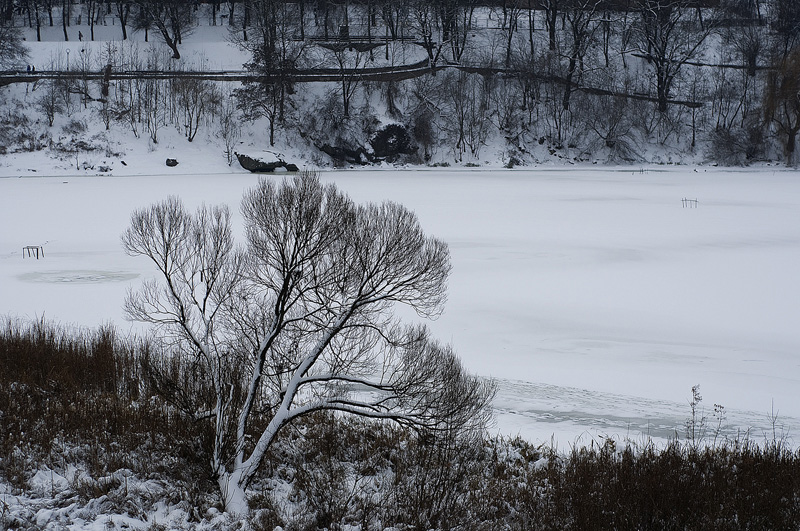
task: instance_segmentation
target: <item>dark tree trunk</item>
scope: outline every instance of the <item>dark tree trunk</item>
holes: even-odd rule
[[[573,83],[572,82],[577,65],[577,60],[573,55],[570,59],[566,80],[563,98],[562,102],[564,110],[569,110],[571,96]]]
[[[298,5],[299,3],[299,13],[300,37],[301,41],[305,41],[305,22],[304,24],[305,16],[305,0],[299,0]]]
[[[127,40],[128,37],[127,32],[127,22],[129,17],[130,11],[130,4],[126,3],[118,2],[117,5],[118,16],[120,21],[123,36],[123,40]]]
[[[556,0],[550,0],[550,1],[545,12],[548,31],[549,51],[555,51],[557,43],[556,39],[557,31],[557,27],[558,9]]]
[[[69,38],[67,30],[68,14],[66,6],[67,0],[62,0],[61,7],[62,5],[62,13],[61,11],[62,18],[62,26],[64,37],[65,42],[69,42]]]

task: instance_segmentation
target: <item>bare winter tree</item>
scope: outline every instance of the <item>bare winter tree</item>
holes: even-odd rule
[[[294,80],[305,46],[292,38],[296,29],[294,14],[290,12],[286,3],[269,0],[258,0],[251,2],[251,22],[252,28],[249,41],[239,41],[239,45],[252,53],[252,62],[245,66],[256,75],[244,81],[241,88],[235,91],[239,107],[246,119],[251,120],[266,117],[269,122],[269,144],[274,147],[276,125],[283,120],[289,99],[294,90]]]
[[[36,106],[46,118],[50,127],[52,128],[56,115],[64,111],[64,106],[62,102],[62,91],[54,81],[49,81],[42,89],[41,94],[36,100]]]
[[[342,97],[343,118],[348,119],[350,116],[351,102],[361,84],[363,77],[363,72],[371,58],[369,52],[359,50],[358,48],[349,46],[343,42],[334,44],[326,45],[328,52],[328,62],[338,69],[339,77],[339,91]]]
[[[473,28],[473,20],[476,3],[472,0],[443,0],[434,4],[438,14],[439,22],[441,26],[442,42],[450,44],[451,57],[454,62],[460,62],[467,48],[467,44]]]
[[[464,153],[468,150],[472,157],[477,158],[490,132],[491,124],[489,117],[489,97],[486,88],[487,81],[477,74],[471,74],[459,70],[458,73],[445,77],[447,111],[445,120],[449,134],[453,143],[452,147],[456,161],[461,161]]]
[[[435,6],[431,3],[424,0],[413,0],[410,4],[410,17],[412,29],[419,33],[420,44],[426,51],[431,72],[435,75],[435,67],[441,55],[444,45],[444,39],[441,37],[440,30],[439,20]]]
[[[178,47],[182,42],[182,38],[190,31],[193,21],[192,4],[186,0],[134,0],[140,9],[138,24],[140,28],[153,27],[158,29],[159,33],[172,52],[172,56],[175,60],[180,58]]]
[[[559,0],[541,0],[541,4],[545,12],[545,16],[548,35],[548,46],[550,51],[556,51],[557,47],[557,24],[559,12],[559,8],[561,3]]]
[[[445,284],[450,268],[447,245],[423,233],[414,214],[395,203],[356,205],[333,185],[323,186],[312,172],[278,184],[264,180],[245,194],[241,209],[245,223],[246,245],[242,250],[234,245],[229,210],[225,207],[202,207],[193,215],[175,197],[135,212],[121,241],[129,255],[149,257],[159,270],[161,281],[147,281],[138,292],[130,292],[125,305],[129,318],[154,324],[179,354],[191,357],[197,370],[187,386],[204,392],[174,392],[185,414],[213,423],[214,435],[211,466],[220,488],[226,511],[240,515],[249,511],[245,493],[280,430],[297,419],[315,411],[339,411],[437,431],[454,425],[481,427],[494,387],[465,373],[452,350],[432,342],[423,328],[401,326],[393,311],[397,305],[406,305],[423,317],[438,316],[445,299]]]
[[[194,78],[175,79],[172,85],[173,92],[177,98],[177,103],[182,114],[182,123],[185,134],[189,142],[193,141],[202,123],[209,115],[213,115],[220,103],[221,93],[211,81]]]
[[[793,165],[797,164],[796,151],[796,141],[797,135],[800,131],[800,46],[789,53],[788,57],[768,74],[765,98],[765,117],[768,122],[774,123],[780,133],[785,136],[784,142],[787,165]]]
[[[224,146],[226,159],[229,166],[231,165],[235,157],[235,150],[242,134],[242,130],[234,98],[233,93],[228,93],[223,95],[217,116],[218,121],[217,136],[222,139]]]
[[[398,0],[378,0],[377,7],[386,32],[390,36],[392,40],[396,40],[402,37],[409,23],[410,8],[408,3]]]
[[[122,39],[126,41],[128,37],[127,28],[132,4],[131,0],[118,0],[115,2],[116,10],[116,14],[119,21],[122,33]]]
[[[19,7],[24,8],[27,19],[27,23],[29,27],[33,28],[35,24],[37,41],[41,41],[41,33],[42,17],[41,11],[44,7],[42,4],[42,0],[27,0]]]
[[[785,58],[789,56],[791,50],[800,44],[800,3],[793,0],[772,0],[772,8],[771,25],[775,35],[775,49],[773,53]]]
[[[562,101],[564,110],[569,109],[571,95],[574,90],[576,74],[580,74],[583,66],[584,58],[590,45],[597,27],[597,21],[594,20],[596,11],[600,3],[599,0],[570,0],[564,10],[564,18],[569,30],[569,45],[567,53],[568,63],[566,72],[564,94]]]
[[[697,54],[713,26],[698,18],[698,11],[690,0],[638,0],[641,17],[641,24],[639,30],[639,50],[652,66],[656,80],[657,104],[659,113],[666,113],[673,83],[683,65]]]
[[[90,40],[95,41],[94,29],[97,18],[102,9],[103,2],[99,0],[84,0],[84,5],[86,17],[86,20],[90,27]]]
[[[27,49],[22,43],[22,37],[19,31],[15,28],[11,22],[0,21],[0,66],[22,59],[26,58],[28,54]]]
[[[505,56],[503,66],[507,69],[511,67],[513,46],[515,33],[518,28],[518,22],[523,10],[523,6],[522,2],[503,0],[500,11],[500,17],[501,29],[504,34],[505,42]]]

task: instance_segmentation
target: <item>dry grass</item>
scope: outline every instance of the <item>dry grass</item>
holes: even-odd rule
[[[372,529],[387,527],[449,529],[578,529],[684,529],[800,529],[800,453],[778,440],[757,444],[749,440],[729,441],[707,445],[676,441],[661,449],[651,444],[618,446],[614,441],[574,448],[565,454],[521,440],[483,439],[455,433],[437,440],[386,424],[319,414],[285,431],[252,491],[253,528],[340,529],[346,524]],[[190,506],[197,519],[215,502],[215,489],[208,472],[207,427],[189,422],[159,392],[159,386],[148,377],[148,365],[163,357],[151,343],[119,338],[110,326],[95,331],[71,330],[38,322],[7,321],[0,332],[0,476],[16,489],[25,490],[30,476],[44,465],[60,471],[72,463],[89,472],[87,481],[74,486],[81,499],[118,496],[118,507],[129,507],[119,483],[94,480],[126,468],[141,478],[158,478],[174,486],[175,501]],[[290,502],[304,509],[289,516],[270,489],[275,480],[291,483]]]

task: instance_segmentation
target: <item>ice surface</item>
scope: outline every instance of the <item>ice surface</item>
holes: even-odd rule
[[[449,243],[454,263],[445,315],[431,325],[437,338],[453,344],[470,370],[499,379],[497,430],[547,442],[553,434],[562,446],[579,437],[667,437],[683,430],[692,386],[699,383],[708,424],[717,425],[712,413],[714,403],[726,406],[725,434],[748,428],[757,439],[772,431],[771,412],[778,412],[778,435],[800,431],[800,332],[796,329],[800,314],[800,181],[797,173],[763,168],[751,171],[679,168],[645,170],[581,168],[522,170],[399,170],[322,172],[323,181],[335,182],[357,201],[395,200],[416,211],[425,230]],[[16,173],[0,180],[0,313],[92,326],[111,321],[127,331],[121,307],[126,290],[154,274],[147,260],[126,257],[118,240],[133,210],[175,193],[192,208],[202,203],[228,203],[236,210],[243,191],[256,182],[257,176],[241,174],[91,177],[62,176],[18,178]],[[46,256],[38,260],[21,255],[26,245],[43,245]],[[683,208],[682,198],[698,199],[698,208]]]

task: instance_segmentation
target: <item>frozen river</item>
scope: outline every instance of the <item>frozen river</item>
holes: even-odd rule
[[[800,430],[800,173],[788,171],[732,171],[679,168],[639,171],[627,169],[564,168],[517,171],[499,170],[336,171],[322,173],[357,201],[394,200],[415,210],[425,231],[450,243],[453,266],[446,312],[431,326],[438,339],[452,344],[472,371],[499,379],[496,430],[561,445],[606,436],[640,438],[645,434],[661,439],[683,432],[692,386],[699,385],[709,426],[716,426],[714,403],[725,406],[724,433],[748,430],[759,441],[774,428],[792,438]],[[91,326],[111,321],[126,331],[121,305],[127,288],[154,274],[146,261],[125,256],[118,240],[133,210],[175,193],[189,205],[226,202],[236,210],[243,191],[258,179],[249,174],[153,176],[0,178],[0,315],[21,315]],[[45,258],[22,257],[23,246],[42,245]]]

